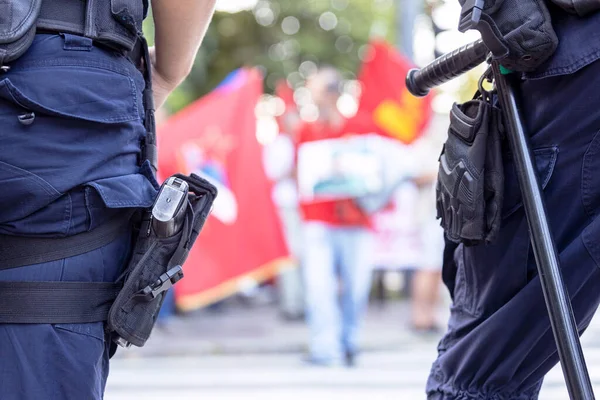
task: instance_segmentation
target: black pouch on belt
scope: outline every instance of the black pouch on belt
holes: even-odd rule
[[[503,130],[500,110],[493,103],[493,95],[480,89],[472,100],[460,105],[454,103],[450,115],[450,125],[446,142],[441,153],[436,190],[437,213],[448,239],[456,243],[472,245],[493,241],[500,227],[504,185],[504,178],[502,158],[502,148]]]
[[[12,0],[8,1],[0,1],[0,67],[18,58],[27,51],[33,41],[36,31],[36,24],[41,8],[41,0]]]
[[[115,342],[124,347],[132,345],[142,347],[149,337],[155,323],[167,290],[183,277],[183,265],[211,210],[217,191],[213,185],[194,174],[187,176],[177,174],[165,181],[152,208],[143,212],[139,222],[139,230],[131,259],[122,276],[123,287],[114,302],[109,312],[107,324],[107,331]]]

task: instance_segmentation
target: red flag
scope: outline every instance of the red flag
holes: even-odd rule
[[[411,143],[421,135],[431,118],[431,95],[419,99],[410,94],[406,88],[405,79],[407,73],[413,66],[410,61],[395,49],[383,41],[374,40],[370,44],[358,78],[362,87],[362,92],[359,104],[358,113],[348,122],[348,129],[357,133],[373,132],[399,140],[406,144]]]
[[[217,186],[219,193],[212,212],[184,267],[185,278],[176,285],[176,302],[181,309],[187,310],[203,306],[228,296],[238,291],[245,278],[250,277],[256,281],[263,281],[272,277],[289,257],[277,213],[271,197],[272,187],[263,170],[262,149],[256,138],[256,126],[255,107],[262,92],[262,78],[256,69],[239,69],[232,74],[215,91],[194,103],[167,121],[161,128],[159,135],[160,170],[163,177],[178,172],[187,174],[195,173],[206,178]]]

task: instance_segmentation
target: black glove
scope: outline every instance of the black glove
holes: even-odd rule
[[[498,61],[505,67],[514,71],[533,71],[541,65],[553,55],[558,45],[558,38],[552,24],[551,16],[546,3],[539,0],[459,0],[462,7],[461,16],[461,24],[466,23],[462,28],[476,28],[481,34],[482,40]],[[479,22],[475,27],[468,23],[472,18],[469,13],[478,16]],[[577,3],[588,2],[583,0],[575,0],[577,8]],[[564,0],[551,0],[560,3]]]

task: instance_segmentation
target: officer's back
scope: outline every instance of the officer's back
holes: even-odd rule
[[[142,21],[148,10],[147,0],[78,1],[68,0],[11,0],[0,5],[0,129],[0,301],[4,306],[0,313],[0,399],[101,399],[103,395],[114,345],[105,333],[104,320],[93,316],[95,310],[89,309],[84,324],[64,310],[65,299],[57,300],[58,292],[46,291],[50,282],[115,282],[130,257],[132,231],[127,222],[134,210],[151,206],[158,188],[152,159],[147,152],[149,99],[142,98],[146,83],[140,70],[143,45],[140,39]],[[160,106],[168,95],[187,75],[214,9],[214,0],[172,2],[165,0],[154,0],[152,4],[159,48],[150,50],[151,56],[144,65],[152,67],[156,106]],[[45,282],[41,291],[28,282]],[[94,232],[104,232],[104,238]]]

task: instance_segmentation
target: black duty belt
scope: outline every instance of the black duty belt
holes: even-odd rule
[[[100,282],[18,282],[2,281],[0,285],[0,323],[86,323],[106,320],[109,309],[122,287],[122,283]],[[131,224],[130,218],[121,217],[107,222],[94,230],[69,237],[53,238],[44,238],[0,235],[0,270],[8,269],[63,259],[95,250],[108,244],[125,233]]]
[[[94,230],[68,237],[48,238],[30,237],[6,235],[0,235],[0,270],[8,269],[63,259],[92,251],[108,244],[125,231],[130,224],[128,219],[116,218],[105,223]]]

